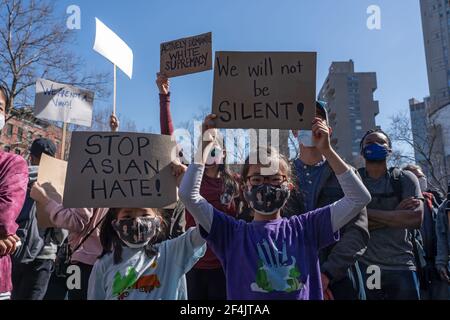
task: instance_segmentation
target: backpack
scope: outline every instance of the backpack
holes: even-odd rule
[[[16,221],[18,228],[16,235],[20,238],[22,245],[16,250],[12,256],[15,263],[29,263],[34,261],[41,252],[44,246],[50,243],[53,232],[53,228],[46,229],[43,235],[39,232],[38,223],[36,215],[36,204],[30,195],[31,189],[35,181],[37,181],[38,170],[38,166],[29,166],[29,179],[25,201],[21,211]]]
[[[36,215],[36,203],[30,196],[30,191],[31,187],[29,184],[24,205],[16,221],[19,226],[16,233],[23,244],[17,249],[12,256],[15,263],[28,263],[33,262],[40,253],[45,245],[48,244],[51,238],[52,229],[46,229],[43,239],[40,235]]]

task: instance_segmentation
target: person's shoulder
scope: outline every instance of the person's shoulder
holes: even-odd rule
[[[111,252],[109,253],[107,253],[97,259],[93,267],[97,270],[101,270],[103,271],[113,266],[114,265],[113,258],[113,253]]]
[[[16,154],[5,152],[1,151],[3,152],[0,152],[0,166],[5,166],[9,168],[13,168],[16,173],[24,173],[28,174],[28,165],[25,159],[21,156]]]
[[[412,172],[404,170],[401,170],[402,174],[401,173],[400,178],[403,183],[407,183],[418,184],[418,179]]]

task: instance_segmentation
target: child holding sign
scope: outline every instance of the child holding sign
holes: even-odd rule
[[[143,208],[139,209],[126,208],[122,209],[111,209],[102,227],[100,237],[104,252],[95,265],[89,283],[88,300],[187,300],[185,275],[203,255],[205,251],[205,242],[200,235],[198,228],[192,228],[176,239],[160,242],[163,235],[163,219],[159,210]]]
[[[370,195],[362,183],[330,146],[329,130],[325,122],[317,118],[313,121],[313,137],[316,146],[329,162],[337,176],[345,195],[342,199],[331,205],[303,215],[294,216],[289,219],[282,219],[280,213],[290,195],[289,184],[289,164],[275,150],[270,151],[267,160],[279,165],[270,171],[258,157],[257,164],[246,163],[242,174],[244,197],[254,213],[254,222],[250,223],[233,219],[216,209],[199,194],[204,168],[204,163],[190,165],[181,184],[180,197],[202,228],[202,235],[219,258],[225,271],[227,282],[227,297],[232,300],[259,300],[263,299],[302,300],[323,300],[320,270],[318,262],[318,251],[334,242],[338,239],[338,230],[356,216],[371,200]],[[205,129],[213,129],[216,116],[212,115],[205,120]],[[204,151],[212,147],[209,143]]]
[[[228,168],[226,162],[226,152],[223,143],[217,143],[210,153],[205,172],[203,176],[200,193],[203,196],[217,209],[235,218],[237,210],[234,200],[238,192],[238,187],[234,178]],[[187,275],[188,296],[189,300],[226,300],[226,282],[224,273],[219,260],[209,247],[204,256]],[[174,131],[170,109],[170,82],[166,75],[158,73],[156,82],[160,95],[160,114],[161,134],[172,135]],[[186,229],[193,227],[197,224],[190,213],[186,211],[185,219],[186,221]]]
[[[203,197],[217,209],[231,217],[236,219],[237,213],[235,199],[238,195],[238,185],[235,180],[226,163],[226,153],[222,139],[219,144],[218,140],[207,157],[206,166],[203,176],[200,189],[200,195]],[[205,255],[187,275],[188,295],[190,300],[226,300],[226,281],[224,272],[219,260],[209,246]],[[186,211],[186,228],[195,226],[196,222],[189,211]]]

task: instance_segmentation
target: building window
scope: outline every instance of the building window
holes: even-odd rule
[[[33,138],[33,132],[29,131],[27,134],[27,140],[31,142]]]
[[[15,152],[16,153],[14,154],[21,155],[21,150],[20,149],[16,149]]]
[[[23,138],[23,129],[19,127],[17,133],[17,140],[18,142],[22,142]]]
[[[13,125],[11,124],[7,124],[7,136],[10,137],[12,136],[13,132]]]

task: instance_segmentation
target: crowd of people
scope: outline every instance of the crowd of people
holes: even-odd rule
[[[46,188],[36,181],[42,153],[55,158],[56,148],[53,142],[45,138],[36,139],[30,148],[28,163],[22,156],[0,151],[0,300],[179,300],[420,300],[449,300],[449,262],[450,234],[447,201],[437,192],[428,188],[427,179],[420,167],[411,164],[403,168],[388,168],[388,160],[393,147],[388,134],[378,129],[370,131],[361,139],[361,154],[365,160],[365,166],[358,170],[345,163],[330,145],[331,129],[329,125],[326,104],[317,101],[315,118],[312,124],[314,147],[301,144],[298,158],[290,161],[270,147],[265,150],[270,162],[279,164],[272,171],[257,151],[255,163],[247,159],[240,173],[232,172],[226,163],[226,149],[215,126],[215,115],[207,116],[203,125],[204,140],[198,151],[202,160],[187,166],[180,162],[172,163],[172,173],[177,178],[180,199],[173,209],[151,208],[67,208],[50,196]],[[170,109],[170,85],[167,77],[158,73],[156,84],[159,90],[161,134],[171,136],[174,132]],[[0,130],[4,125],[8,93],[3,88],[0,92]],[[112,114],[110,122],[112,132],[119,130],[119,119]],[[42,214],[49,218],[52,227],[43,226],[38,219]],[[78,270],[81,279],[72,283],[71,270]]]

